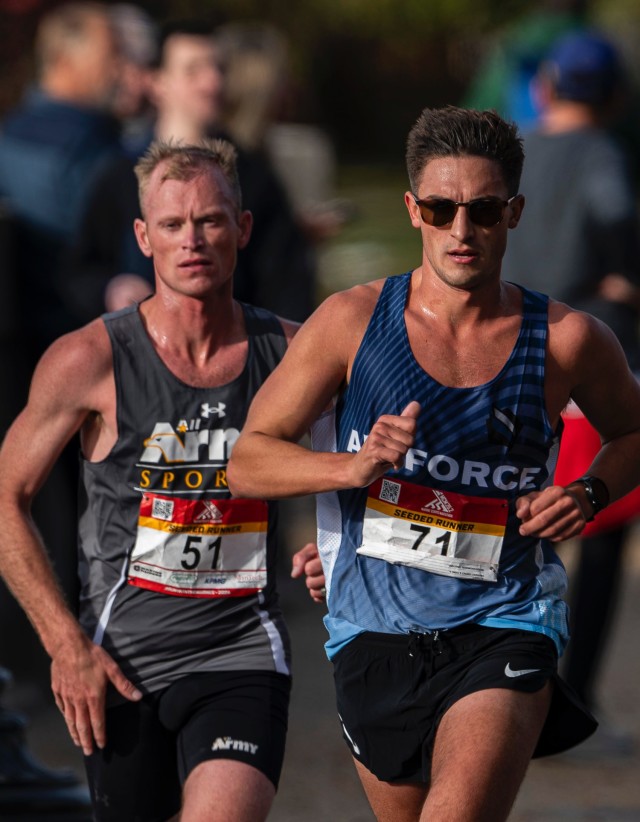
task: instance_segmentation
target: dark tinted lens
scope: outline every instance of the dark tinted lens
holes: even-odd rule
[[[490,227],[498,224],[502,219],[504,208],[502,201],[494,199],[480,199],[472,201],[468,205],[468,209],[469,217],[473,223],[483,227]]]
[[[422,218],[426,224],[438,227],[446,225],[453,222],[458,207],[454,201],[446,199],[429,199],[418,202]]]

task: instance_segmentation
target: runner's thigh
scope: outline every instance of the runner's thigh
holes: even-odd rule
[[[176,736],[160,724],[153,698],[146,698],[141,701],[111,708],[106,711],[106,747],[85,758],[85,762],[96,822],[123,822],[127,820],[138,822],[164,822],[180,810],[181,789],[176,758]]]
[[[179,681],[163,694],[160,705],[160,715],[164,725],[177,733],[178,771],[182,784],[199,764],[212,760],[232,760],[250,765],[263,773],[277,789],[284,755],[287,728],[290,681],[288,676],[268,671],[239,671],[192,675]]]

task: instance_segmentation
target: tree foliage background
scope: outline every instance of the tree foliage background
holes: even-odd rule
[[[605,28],[619,41],[634,75],[639,77],[640,3],[634,0],[454,0],[142,0],[137,3],[161,23],[174,18],[198,18],[215,26],[232,21],[265,21],[277,26],[289,39],[292,69],[297,90],[290,116],[294,120],[319,123],[329,130],[341,155],[349,160],[396,157],[409,127],[424,106],[459,103],[491,50],[509,35],[510,28],[530,12],[549,7],[579,7],[589,22]],[[0,115],[17,100],[32,71],[31,46],[38,19],[45,11],[59,4],[60,0],[0,0]]]

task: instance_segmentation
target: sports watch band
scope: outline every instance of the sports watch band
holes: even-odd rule
[[[592,508],[592,516],[585,521],[591,522],[597,514],[605,508],[609,503],[609,491],[604,481],[597,477],[590,475],[585,475],[574,482],[583,484],[586,496]]]

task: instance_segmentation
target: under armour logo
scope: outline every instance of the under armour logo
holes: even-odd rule
[[[211,406],[207,403],[201,404],[201,416],[208,419],[212,414],[216,414],[219,417],[225,417],[225,410],[226,406],[225,403],[220,402],[217,406]]]

